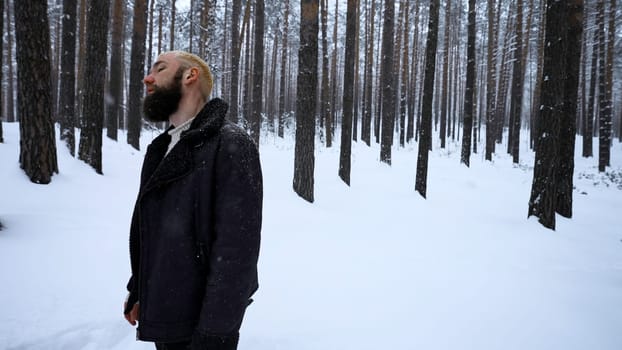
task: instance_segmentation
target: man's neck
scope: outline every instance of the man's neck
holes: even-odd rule
[[[191,119],[195,117],[200,111],[206,103],[202,98],[191,98],[187,96],[180,99],[179,106],[176,112],[169,116],[169,122],[174,126],[178,126]]]

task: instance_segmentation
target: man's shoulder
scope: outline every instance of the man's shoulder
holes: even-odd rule
[[[256,145],[248,133],[240,126],[226,119],[220,131],[220,136],[223,142],[232,142],[244,144],[251,144],[254,146]]]

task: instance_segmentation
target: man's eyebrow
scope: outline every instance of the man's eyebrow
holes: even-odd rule
[[[157,61],[153,64],[152,69],[152,70],[156,68],[161,64],[165,64],[167,62],[160,60],[158,61]]]

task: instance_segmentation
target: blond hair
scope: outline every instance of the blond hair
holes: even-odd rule
[[[201,89],[202,94],[206,99],[211,93],[213,86],[213,77],[210,69],[207,63],[197,55],[184,51],[170,51],[161,54],[173,54],[177,60],[181,63],[181,68],[186,69],[194,67],[198,68],[200,73],[199,78]]]

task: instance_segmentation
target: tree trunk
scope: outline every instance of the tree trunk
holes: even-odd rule
[[[7,50],[7,57],[8,75],[7,79],[8,83],[6,94],[6,106],[7,111],[6,118],[7,122],[16,122],[16,118],[14,102],[15,98],[15,89],[14,84],[15,78],[13,68],[13,34],[14,36],[13,16],[11,12],[11,1],[5,1],[7,24],[6,31],[8,43]]]
[[[576,100],[578,66],[582,19],[583,0],[573,0],[571,1],[554,1],[548,4],[546,11],[546,29],[541,104],[540,113],[537,124],[536,154],[533,181],[528,214],[538,217],[541,224],[549,229],[555,229],[555,215],[557,204],[561,201],[571,205],[572,179],[572,160],[568,166],[562,164],[572,159],[574,140],[574,127],[576,108],[576,102],[564,104],[571,99]],[[559,210],[568,212],[569,208],[563,208]],[[563,173],[563,178],[558,177]],[[567,192],[570,185],[570,193]]]
[[[259,147],[259,142],[262,117],[262,103],[263,81],[264,59],[264,24],[265,20],[264,15],[264,0],[256,0],[255,5],[255,21],[254,34],[255,38],[254,53],[253,76],[253,81],[252,112],[250,120],[250,135]]]
[[[581,45],[583,26],[583,0],[573,0],[568,3],[569,11],[568,16],[567,49],[565,57],[566,77],[564,84],[564,101],[562,115],[560,119],[560,127],[558,157],[556,179],[557,189],[556,212],[567,218],[572,218],[573,181],[576,127],[577,103],[581,54]]]
[[[511,140],[511,152],[513,159],[513,163],[518,164],[519,160],[520,134],[521,124],[522,104],[524,85],[524,79],[522,59],[523,55],[522,54],[523,43],[522,38],[523,6],[523,0],[517,0],[517,15],[515,37],[515,46],[513,62],[513,79],[512,77],[513,86],[511,98],[511,110],[510,123],[512,123],[512,134],[509,143]]]
[[[380,160],[390,165],[391,163],[391,150],[395,117],[393,73],[393,51],[395,11],[394,0],[384,0],[384,22],[383,27],[382,50],[381,91],[382,89],[382,130],[381,145]]]
[[[80,33],[78,51],[78,72],[77,83],[76,110],[79,112],[76,127],[81,127],[83,123],[83,116],[80,114],[82,110],[84,92],[85,88],[84,69],[86,53],[86,35],[87,37],[86,29],[87,25],[86,16],[88,4],[86,0],[80,0],[80,19],[78,29]]]
[[[494,20],[494,6],[495,0],[488,0],[487,4],[488,18],[488,33],[487,62],[487,84],[486,89],[487,93],[486,98],[487,109],[486,114],[486,140],[485,159],[491,161],[492,159],[492,153],[494,153],[495,145],[495,139],[493,131],[494,119],[494,93],[496,89],[496,79],[495,75],[497,59],[493,57],[496,47],[495,39],[497,34],[496,27],[496,23]]]
[[[340,160],[339,165],[339,176],[349,187],[350,183],[351,157],[352,130],[354,86],[348,82],[354,81],[355,60],[354,55],[355,55],[356,19],[356,9],[358,5],[358,0],[348,0],[347,5],[346,40],[344,76],[343,105],[343,115],[341,133]]]
[[[598,164],[599,172],[604,172],[607,166],[610,166],[610,153],[612,126],[612,113],[613,109],[612,98],[613,56],[613,44],[615,27],[613,23],[615,14],[615,0],[610,0],[610,18],[606,20],[606,15],[604,3],[605,0],[599,0],[598,4],[599,8],[600,20],[599,26],[601,35],[599,41],[600,51],[599,78],[600,83],[599,94],[600,111],[599,116],[599,162]],[[608,22],[608,28],[607,37],[605,41],[605,21]]]
[[[143,94],[143,84],[142,82],[144,75],[143,69],[145,57],[145,50],[144,43],[146,35],[146,24],[147,8],[145,0],[135,0],[134,5],[132,42],[131,52],[130,75],[129,104],[127,142],[136,149],[140,149],[139,141],[142,121],[141,110],[140,106]]]
[[[330,111],[325,120],[326,140],[326,147],[330,148],[332,145],[334,133],[334,124],[337,112],[337,101],[338,91],[337,84],[338,80],[337,65],[337,56],[338,52],[337,41],[338,17],[339,16],[338,7],[339,2],[335,0],[335,13],[334,17],[335,19],[333,31],[333,40],[334,46],[332,54],[330,84],[331,82]]]
[[[399,138],[401,147],[404,147],[406,140],[406,120],[409,79],[409,33],[410,23],[409,18],[410,10],[408,1],[405,0],[403,33],[398,34],[403,36],[402,61],[402,66],[399,104],[400,126],[400,133]]]
[[[595,114],[594,107],[596,95],[596,86],[598,78],[597,74],[598,64],[598,45],[599,39],[597,38],[601,35],[597,29],[595,28],[593,32],[592,51],[592,57],[590,75],[590,82],[588,102],[588,109],[586,117],[586,127],[583,140],[583,157],[593,157],[593,145],[594,123],[594,118]]]
[[[374,35],[375,0],[371,0],[371,15],[369,15],[368,20],[370,29],[366,34],[367,38],[366,42],[367,48],[366,59],[364,91],[363,106],[363,116],[361,128],[361,138],[369,147],[371,142],[371,131],[372,109],[372,92],[373,80],[372,71],[373,67]]]
[[[242,99],[243,101],[243,122],[246,128],[248,127],[251,116],[252,88],[253,70],[252,51],[251,43],[253,43],[253,39],[251,36],[251,28],[253,24],[250,19],[250,12],[251,4],[250,0],[247,4],[247,12],[249,15],[245,29],[246,33],[245,58],[245,67],[244,71],[245,75],[242,80],[244,82]]]
[[[153,51],[153,33],[154,21],[155,17],[154,16],[154,12],[155,4],[156,0],[149,0],[149,21],[148,48],[146,56],[147,60],[147,64],[146,65],[147,69],[150,69],[152,65]]]
[[[461,158],[461,162],[465,164],[468,168],[470,162],[471,146],[472,139],[473,115],[474,98],[475,78],[475,19],[476,15],[475,10],[475,0],[469,0],[468,25],[468,36],[467,59],[466,90],[464,104],[464,120]]]
[[[107,49],[109,0],[101,0],[90,4],[87,10],[87,47],[85,67],[85,79],[90,83],[86,85],[82,113],[85,120],[81,130],[78,158],[92,166],[98,174],[102,174],[102,133],[104,117],[104,102],[105,68],[107,64]]]
[[[412,48],[411,63],[412,67],[411,74],[409,91],[408,112],[408,118],[406,136],[406,141],[409,142],[415,135],[415,110],[419,105],[415,98],[416,93],[418,67],[419,65],[417,51],[418,53],[419,13],[419,2],[413,3],[415,9],[414,20],[414,32],[412,40]]]
[[[121,112],[123,82],[122,81],[122,68],[123,54],[122,47],[123,43],[124,9],[124,4],[123,0],[114,0],[113,7],[112,33],[111,40],[110,76],[109,85],[110,100],[108,104],[106,124],[107,128],[107,137],[117,141],[118,117]]]
[[[194,29],[194,13],[196,8],[195,1],[196,0],[190,0],[189,7],[189,11],[188,15],[189,19],[188,28],[189,32],[188,37],[188,52],[193,53]],[[225,20],[224,20],[226,23],[226,16],[225,14]],[[224,64],[224,61],[221,63]],[[154,0],[149,0],[152,1]],[[226,8],[226,3],[225,6]]]
[[[320,136],[323,132],[322,128],[324,121],[326,121],[330,118],[331,108],[330,98],[331,94],[329,84],[329,60],[328,53],[327,30],[327,16],[328,18],[327,0],[320,0],[320,13],[321,21],[322,43],[322,68],[320,102]]]
[[[286,91],[286,84],[288,83],[287,76],[286,72],[288,52],[288,41],[289,19],[289,0],[286,0],[285,3],[284,26],[282,34],[283,36],[283,43],[281,55],[281,66],[279,103],[278,122],[278,136],[282,138],[284,137],[284,129]]]
[[[355,13],[355,32],[354,65],[354,88],[353,105],[354,103],[353,117],[352,140],[357,142],[358,138],[359,121],[360,93],[360,0],[357,0],[356,4]]]
[[[240,53],[240,39],[239,22],[241,11],[241,0],[233,0],[232,5],[231,32],[231,79],[230,102],[229,100],[230,110],[229,115],[232,122],[237,123],[239,122],[239,75]]]
[[[446,147],[447,125],[447,114],[449,82],[449,57],[450,35],[450,27],[449,23],[451,18],[451,0],[447,0],[446,4],[445,13],[444,51],[443,54],[443,74],[442,81],[443,87],[441,100],[440,134],[441,145],[440,147],[444,149]]]
[[[2,12],[0,15],[0,49],[4,48],[4,13]],[[2,126],[3,120],[2,116],[4,115],[2,107],[1,98],[0,101],[0,143],[4,143],[3,136],[3,131]],[[3,55],[0,50],[0,67],[3,67]],[[0,0],[0,11],[4,10],[4,0]],[[0,69],[0,82],[2,81],[2,77],[3,73],[2,69]],[[0,222],[0,231],[2,226]]]
[[[296,133],[293,190],[301,197],[310,202],[314,202],[314,160],[315,116],[311,111],[315,111],[317,97],[318,35],[319,24],[318,17],[319,0],[301,0],[300,46],[298,56],[299,67],[298,71],[296,109]]]
[[[432,126],[432,104],[437,48],[438,34],[439,0],[430,0],[430,12],[428,28],[428,34],[426,46],[425,71],[422,102],[422,114],[421,125],[418,131],[420,135],[419,140],[416,179],[415,189],[422,197],[426,198],[428,161],[428,154],[430,149]]]
[[[75,157],[75,75],[76,67],[75,63],[76,43],[76,27],[77,5],[76,0],[64,0],[63,4],[62,45],[61,73],[60,92],[60,137],[65,143],[71,155]]]
[[[171,12],[169,38],[169,51],[173,51],[175,48],[175,32],[176,10],[176,0],[171,0]]]
[[[28,2],[18,1],[14,3],[17,72],[18,78],[18,92],[17,97],[20,122],[20,166],[33,183],[44,184],[50,183],[53,173],[58,173],[55,139],[55,133],[51,115],[52,101],[51,91],[50,40],[47,12],[47,2],[43,0],[33,0]]]
[[[537,48],[537,64],[535,85],[534,89],[530,123],[531,127],[530,138],[530,145],[533,150],[535,146],[536,133],[538,129],[537,124],[537,116],[539,116],[541,104],[540,102],[542,81],[543,61],[544,49],[545,42],[544,37],[546,29],[546,21],[544,13],[547,12],[543,9],[546,7],[546,0],[540,0],[540,6],[543,10],[541,16],[542,17],[538,35]]]
[[[159,55],[162,53],[163,41],[163,6],[159,6],[158,9],[158,43],[157,54],[155,55]]]

